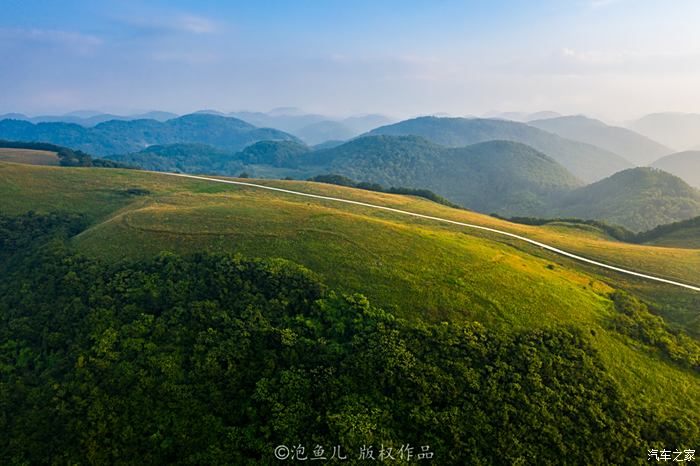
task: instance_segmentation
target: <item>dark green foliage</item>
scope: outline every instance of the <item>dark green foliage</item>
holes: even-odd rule
[[[193,173],[230,174],[241,169],[243,165],[236,160],[235,152],[224,151],[208,145],[193,143],[177,143],[179,144],[157,145],[151,146],[141,151],[133,153],[120,155],[110,155],[109,159],[128,164],[135,165],[147,170],[172,172]]]
[[[362,295],[340,296],[328,291],[311,272],[282,260],[251,260],[225,255],[199,255],[183,258],[168,253],[144,262],[110,265],[69,254],[55,241],[11,269],[0,263],[5,278],[0,284],[0,447],[0,464],[275,464],[273,448],[280,444],[324,445],[327,451],[340,443],[356,458],[361,445],[430,445],[436,464],[560,464],[563,458],[579,464],[645,464],[647,445],[695,446],[698,436],[696,416],[689,414],[681,430],[624,396],[584,336],[568,328],[509,334],[474,323],[430,325],[398,319],[371,305]]]
[[[292,141],[261,141],[247,147],[237,155],[237,159],[246,164],[255,164],[268,165],[282,168],[296,168],[304,163],[303,156],[312,151],[308,146]]]
[[[435,143],[451,147],[460,147],[493,140],[503,140],[523,143],[551,157],[580,179],[591,182],[598,180],[630,167],[630,163],[619,156],[603,149],[587,144],[566,139],[523,123],[506,120],[455,118],[421,117],[385,126],[373,130],[368,134],[379,135],[413,135],[423,137]]]
[[[52,213],[42,214],[31,211],[23,215],[17,216],[9,216],[0,214],[0,258],[5,258],[47,240],[47,238],[59,235],[71,237],[86,227],[86,218],[80,215]]]
[[[679,222],[659,226],[651,230],[641,233],[637,237],[637,241],[641,243],[648,243],[684,230],[700,229],[700,217],[696,217],[691,219]]]
[[[122,191],[120,192],[126,196],[145,196],[151,194],[151,191],[141,188],[129,188]]]
[[[353,180],[345,176],[334,174],[328,174],[326,175],[319,175],[308,179],[308,181],[339,185],[349,187],[355,187],[358,183]]]
[[[374,191],[395,194],[410,195],[424,198],[440,204],[455,208],[460,208],[457,205],[429,190],[400,187],[391,187],[387,189],[376,183],[364,182],[357,182],[341,175],[331,174],[326,175],[319,175],[308,179],[308,181],[325,183]]]
[[[7,148],[26,149],[50,151],[56,153],[62,166],[100,167],[107,168],[132,168],[133,166],[116,162],[111,160],[93,158],[89,155],[79,150],[74,150],[53,144],[37,142],[31,142],[9,141],[0,140],[0,148]]]
[[[700,192],[691,187],[679,178],[657,169],[649,168],[635,168],[618,173],[604,180],[576,190],[562,197],[550,210],[550,215],[602,220],[610,223],[623,225],[627,228],[636,232],[652,229],[660,225],[700,216]]]
[[[247,147],[240,152],[222,150],[206,144],[184,143],[152,146],[138,152],[120,155],[110,155],[110,159],[139,166],[149,170],[190,173],[208,173],[226,175],[233,175],[248,165],[267,165],[278,168],[295,168],[303,162],[303,155],[311,151],[307,146],[293,141],[259,141]]]
[[[0,138],[25,141],[45,141],[103,156],[107,155],[133,153],[151,145],[163,145],[177,143],[198,143],[207,144],[228,151],[237,151],[252,143],[262,140],[298,140],[293,136],[282,131],[266,128],[258,128],[235,118],[206,114],[191,114],[161,122],[147,119],[125,121],[113,120],[88,128],[76,124],[62,123],[42,123],[34,124],[24,121],[6,119],[0,121]]]
[[[659,349],[666,357],[683,366],[700,372],[700,345],[684,333],[680,331],[672,331],[662,318],[650,312],[647,306],[634,297],[622,291],[617,291],[612,296],[616,309],[621,313],[613,319],[612,325],[617,331],[634,339],[646,345]]]

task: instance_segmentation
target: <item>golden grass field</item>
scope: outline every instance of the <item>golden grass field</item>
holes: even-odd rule
[[[59,159],[55,152],[26,149],[0,148],[0,161],[5,162],[15,162],[34,165],[44,165],[55,166],[59,165]]]

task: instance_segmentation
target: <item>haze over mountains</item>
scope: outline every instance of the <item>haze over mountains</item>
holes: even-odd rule
[[[668,155],[654,162],[653,166],[660,169],[673,174],[683,179],[692,186],[700,189],[700,151],[687,151]]]
[[[657,113],[648,115],[633,122],[629,125],[630,128],[678,151],[694,149],[700,149],[700,114],[694,113],[678,113],[669,112],[665,113]]]
[[[569,139],[586,143],[597,146],[619,155],[636,165],[642,166],[647,165],[664,156],[670,154],[673,150],[646,137],[625,128],[610,126],[598,120],[588,118],[584,116],[566,116],[554,118],[530,121],[527,124]]]

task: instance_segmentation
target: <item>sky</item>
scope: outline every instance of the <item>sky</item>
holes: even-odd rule
[[[184,113],[202,109],[263,111],[287,105],[329,115],[380,113],[401,118],[420,114],[481,115],[493,111],[556,111],[567,114],[584,114],[612,121],[622,121],[658,111],[700,112],[700,0],[492,0],[488,1],[398,0],[191,1],[3,0],[0,23],[0,113],[53,114],[85,109],[124,114],[156,109]]]

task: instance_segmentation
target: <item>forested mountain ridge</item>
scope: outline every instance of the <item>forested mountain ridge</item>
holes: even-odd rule
[[[573,191],[560,199],[549,212],[553,216],[562,216],[601,220],[620,225],[637,232],[649,230],[661,225],[689,219],[700,215],[700,192],[687,184],[682,179],[658,169],[650,168],[635,168],[618,173],[606,179]]]
[[[19,141],[37,141],[54,143],[100,156],[137,152],[151,145],[160,145],[176,143],[198,143],[207,144],[223,150],[236,151],[260,140],[288,140],[297,141],[296,137],[278,130],[266,128],[258,128],[238,119],[208,114],[191,114],[161,122],[154,120],[108,121],[89,128],[77,124],[61,123],[33,123],[17,120],[0,120],[0,138]]]
[[[412,136],[366,136],[332,149],[313,154],[317,160],[326,162],[328,171],[359,180],[378,183],[387,186],[402,186],[428,189],[454,202],[477,211],[509,214],[515,212],[537,212],[550,202],[552,198],[583,184],[549,157],[523,144],[507,141],[491,141],[460,148],[445,148],[420,137]]]
[[[583,181],[590,182],[596,181],[632,166],[630,162],[616,154],[588,144],[569,140],[526,124],[507,120],[455,118],[420,117],[371,130],[370,135],[414,135],[423,137],[433,142],[450,147],[459,147],[491,140],[507,140],[526,144],[554,159]]]

